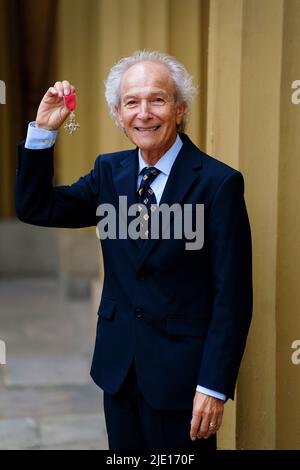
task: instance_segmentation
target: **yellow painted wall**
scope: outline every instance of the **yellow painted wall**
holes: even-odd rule
[[[242,448],[265,449],[275,449],[276,427],[276,281],[278,206],[278,171],[280,136],[280,92],[282,65],[283,12],[284,0],[245,0],[243,10],[243,33],[241,90],[240,151],[242,165],[247,183],[247,197],[249,212],[252,223],[254,282],[254,317],[244,363],[240,378],[237,430],[238,446]]]

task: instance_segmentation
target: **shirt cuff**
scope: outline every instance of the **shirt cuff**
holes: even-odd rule
[[[223,394],[207,388],[203,387],[199,385],[198,384],[196,389],[197,391],[210,396],[220,399],[224,401],[226,400],[226,395]]]
[[[48,130],[40,128],[35,127],[35,122],[31,122],[28,126],[27,136],[25,143],[25,148],[34,150],[37,149],[46,149],[52,147],[55,143],[58,131],[54,130]]]

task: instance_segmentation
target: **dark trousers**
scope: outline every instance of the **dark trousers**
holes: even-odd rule
[[[132,365],[125,380],[117,394],[113,396],[104,393],[104,408],[109,445],[109,450],[186,450],[190,451],[209,450],[216,450],[216,436],[214,435],[207,439],[198,439],[195,441],[190,440],[190,424],[192,416],[192,409],[189,411],[164,411],[153,409],[144,399],[138,385],[134,366]]]

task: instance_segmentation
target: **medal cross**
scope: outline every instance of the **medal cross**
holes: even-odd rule
[[[65,130],[66,128],[71,136],[80,126],[78,123],[75,123],[75,113],[73,112],[72,111],[69,118],[69,122],[66,123],[64,127]]]

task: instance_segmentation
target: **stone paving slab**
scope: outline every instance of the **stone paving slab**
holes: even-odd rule
[[[0,387],[0,419],[4,419],[30,416],[36,419],[41,417],[62,415],[63,414],[75,414],[98,413],[102,411],[103,399],[103,392],[93,383],[81,386],[67,385],[69,386],[44,387],[32,388],[28,387],[24,388],[14,388]]]
[[[85,358],[81,356],[53,355],[41,355],[37,357],[10,357],[6,365],[4,372],[4,385],[9,386],[20,386],[27,387],[71,384],[78,385],[83,385],[90,382],[89,369],[89,361]]]
[[[88,442],[82,442],[70,444],[58,445],[47,446],[43,446],[33,449],[34,450],[108,450],[107,443],[106,439],[105,441],[101,442],[102,441]]]
[[[41,420],[40,426],[41,446],[47,446],[67,444],[82,443],[86,441],[103,442],[106,438],[106,433],[103,416],[90,414],[80,415],[69,415],[45,418]]]
[[[37,446],[39,443],[37,423],[33,419],[29,418],[19,418],[15,419],[0,420],[0,450],[19,450],[28,449]]]
[[[103,414],[98,415],[86,414],[69,415],[44,418],[39,422],[31,418],[18,418],[14,419],[0,420],[0,450],[24,450],[28,449],[43,450],[73,450],[77,449],[92,450],[103,450],[108,449],[108,445]]]

